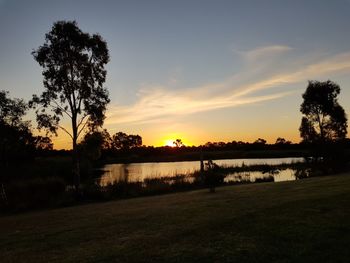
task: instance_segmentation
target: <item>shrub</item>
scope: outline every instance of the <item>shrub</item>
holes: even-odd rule
[[[214,161],[209,160],[205,165],[206,166],[206,170],[204,172],[204,182],[207,187],[209,187],[211,193],[215,192],[215,187],[224,183],[225,175],[220,170],[218,165],[213,162]]]

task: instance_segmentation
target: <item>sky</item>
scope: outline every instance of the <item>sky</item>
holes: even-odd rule
[[[278,136],[296,142],[300,141],[298,129],[301,121],[300,104],[309,80],[333,80],[341,86],[339,101],[346,111],[350,113],[350,4],[349,0],[318,1],[258,0],[196,0],[157,0],[94,1],[86,0],[36,1],[0,0],[0,90],[9,90],[10,96],[29,100],[33,94],[39,94],[43,91],[42,70],[30,53],[44,43],[45,33],[49,32],[54,22],[61,20],[76,20],[83,32],[98,33],[107,41],[111,59],[107,67],[107,80],[105,85],[109,91],[111,102],[108,106],[104,127],[112,134],[121,131],[142,136],[144,145],[160,146],[179,137],[187,145],[199,145],[211,141],[244,141],[253,142],[260,137],[273,144]],[[61,133],[53,141],[57,149],[71,147],[70,138]],[[35,125],[34,112],[28,115]],[[63,124],[68,126],[67,119]]]

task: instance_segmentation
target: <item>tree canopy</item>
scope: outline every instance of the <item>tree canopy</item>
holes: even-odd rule
[[[35,151],[43,151],[52,149],[52,144],[50,138],[39,136],[33,136],[31,128],[30,122],[23,119],[28,109],[28,105],[24,100],[15,98],[10,98],[8,91],[0,91],[0,166],[4,166],[10,162],[18,162],[32,157]]]
[[[300,110],[303,115],[300,128],[300,134],[304,142],[313,143],[319,143],[324,142],[337,141],[345,139],[347,132],[347,117],[343,108],[338,102],[338,96],[340,93],[340,89],[339,85],[329,80],[324,82],[314,81],[309,81],[306,91],[302,96],[304,100],[301,106]]]
[[[113,149],[118,150],[127,150],[138,147],[142,146],[142,137],[138,135],[133,135],[131,134],[129,135],[123,132],[118,132],[112,136],[112,145]]]
[[[184,145],[181,139],[177,139],[174,141],[173,142],[174,147],[183,147]]]
[[[255,143],[253,144],[265,145],[267,142],[265,139],[259,138],[253,142]]]
[[[100,158],[102,154],[102,151],[105,151],[110,150],[112,142],[111,143],[112,140],[107,130],[105,129],[101,131],[95,131],[87,133],[85,135],[83,139],[80,144],[80,147],[82,151],[82,154],[91,160],[96,160]]]
[[[278,145],[288,145],[292,143],[292,142],[285,139],[286,138],[278,137],[276,140],[275,144]]]
[[[25,114],[28,108],[27,104],[21,99],[15,99],[17,98],[12,99],[8,97],[8,92],[4,90],[0,91],[0,121],[2,124],[6,124],[12,126],[28,126],[29,122],[24,122],[22,118]]]

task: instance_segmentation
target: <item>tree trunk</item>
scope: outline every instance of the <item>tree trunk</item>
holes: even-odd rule
[[[74,183],[76,191],[79,191],[80,185],[80,170],[79,155],[77,147],[77,145],[76,138],[73,142],[73,151],[72,155],[73,165],[73,171]]]
[[[80,190],[80,165],[79,154],[78,150],[77,143],[78,136],[77,131],[76,116],[73,116],[72,120],[73,140],[72,158],[73,164],[73,173],[75,189],[78,193]]]
[[[203,151],[201,146],[200,148],[200,175],[202,176],[204,172],[204,166],[203,155]]]

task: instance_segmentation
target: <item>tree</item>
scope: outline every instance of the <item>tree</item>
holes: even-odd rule
[[[215,191],[215,187],[220,185],[224,183],[225,176],[224,174],[220,172],[219,166],[212,161],[213,160],[208,160],[207,164],[206,162],[205,164],[206,168],[204,174],[204,184],[208,186],[211,193],[214,193]]]
[[[136,147],[141,147],[142,145],[142,137],[138,135],[130,135],[128,136],[129,144],[129,149],[138,148]]]
[[[185,146],[182,141],[181,139],[175,139],[177,140],[173,141],[173,145],[176,147],[181,147]]]
[[[255,140],[253,144],[264,145],[268,142],[264,139],[260,138],[259,137],[256,141]]]
[[[281,137],[278,137],[276,140],[275,144],[278,145],[290,145],[292,142],[285,139]]]
[[[117,132],[117,133],[113,135],[112,140],[113,148],[116,150],[128,150],[142,146],[142,137],[138,135],[129,135],[123,132]]]
[[[347,118],[344,110],[341,105],[339,105],[337,97],[340,93],[340,89],[339,85],[329,80],[324,82],[314,81],[309,81],[306,91],[302,96],[304,100],[301,106],[300,110],[303,115],[299,131],[304,142],[311,143],[322,143],[342,140],[345,139],[347,132]]]
[[[34,142],[36,151],[49,151],[53,150],[53,144],[51,140],[51,138],[42,136],[36,136]]]
[[[30,127],[30,122],[23,120],[29,106],[21,99],[9,98],[9,93],[6,91],[0,91],[0,162],[1,170],[4,172],[5,167],[11,162],[16,162],[17,164],[21,161],[30,158],[32,153],[36,150],[36,146],[35,142],[36,138],[32,134]]]
[[[94,161],[99,159],[102,155],[102,151],[105,151],[110,149],[111,148],[112,140],[107,130],[105,129],[101,131],[95,131],[87,133],[85,135],[81,143],[80,142],[80,147],[84,155],[89,159]]]
[[[24,122],[22,118],[25,114],[28,108],[27,104],[21,99],[12,99],[8,97],[8,92],[3,90],[1,91],[0,92],[0,122],[12,126],[28,126],[29,122]]]
[[[37,120],[39,129],[44,128],[57,135],[57,129],[60,128],[70,136],[72,140],[73,160],[73,171],[75,187],[78,191],[80,183],[80,173],[77,144],[79,136],[87,126],[92,129],[102,126],[105,117],[106,105],[110,102],[107,89],[103,87],[106,77],[105,65],[109,62],[109,54],[106,42],[97,34],[92,35],[82,32],[78,27],[76,21],[59,21],[54,23],[50,32],[46,34],[45,43],[36,50],[32,52],[33,57],[43,69],[43,76],[44,92],[39,96],[34,95],[30,105],[36,108]],[[71,121],[71,131],[60,125],[60,120],[65,117]]]

